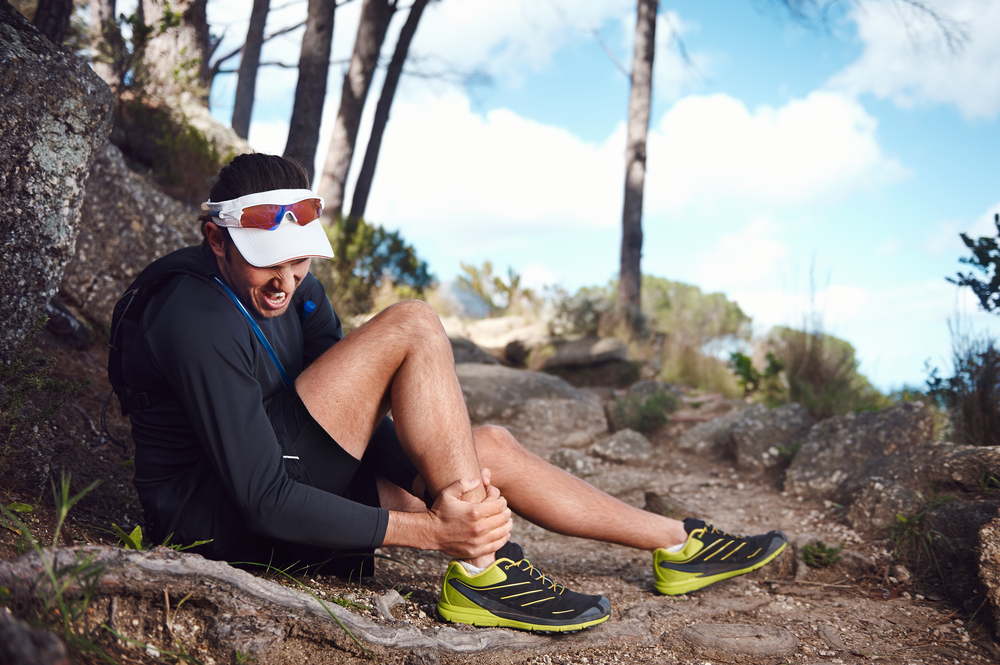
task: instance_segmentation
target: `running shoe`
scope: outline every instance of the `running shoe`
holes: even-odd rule
[[[478,574],[470,575],[461,563],[452,559],[446,573],[438,606],[439,613],[447,621],[483,626],[497,626],[531,631],[557,633],[575,632],[606,621],[610,615],[610,602],[602,596],[580,594],[569,590],[542,574],[523,555],[522,549],[516,544],[508,542],[496,554],[496,561]]]
[[[766,534],[749,537],[738,537],[719,530],[701,520],[686,518],[683,523],[689,539],[676,551],[661,548],[654,551],[655,587],[661,593],[667,595],[679,595],[702,588],[716,582],[756,570],[776,558],[786,547],[787,539],[781,531],[775,530]]]

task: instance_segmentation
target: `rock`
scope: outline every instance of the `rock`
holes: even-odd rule
[[[512,369],[496,365],[462,363],[455,366],[472,422],[481,423],[492,419],[513,417],[513,407],[522,405],[533,398],[550,398],[580,401],[592,401],[587,394],[556,377],[538,372]]]
[[[679,388],[672,384],[654,380],[642,380],[631,385],[628,390],[628,394],[642,398],[647,399],[659,392],[665,392],[679,398],[683,397],[683,392]]]
[[[557,377],[528,370],[518,370],[502,366],[464,363],[455,366],[472,422],[477,425],[488,423],[506,426],[522,445],[546,458],[562,447],[580,448],[589,444],[600,434],[607,432],[609,426],[599,399],[587,392],[577,389]]]
[[[550,456],[549,460],[551,464],[581,478],[595,475],[596,471],[594,460],[583,452],[579,450],[571,448],[561,448]]]
[[[942,504],[928,511],[921,526],[929,532],[936,532],[939,543],[939,551],[946,554],[949,559],[962,560],[973,557],[979,543],[979,531],[997,516],[1000,509],[1000,500],[996,499],[968,501],[955,499]]]
[[[798,646],[798,640],[787,629],[775,626],[740,624],[716,624],[696,623],[680,629],[679,634],[686,642],[714,651],[729,653],[755,655],[785,655],[793,653]]]
[[[169,197],[144,178],[132,172],[127,166],[120,150],[110,143],[105,143],[98,153],[88,179],[84,206],[81,212],[80,231],[75,254],[64,273],[60,290],[64,297],[87,317],[105,325],[110,324],[114,304],[140,271],[154,260],[181,247],[201,243],[199,212]]]
[[[2,607],[0,611],[0,663],[15,665],[69,665],[73,662],[70,658],[65,644],[54,634],[39,628],[34,628],[13,616],[8,608]]]
[[[855,413],[828,419],[817,424],[810,430],[806,441],[787,470],[785,489],[794,495],[829,499],[845,505],[849,504],[880,462],[892,454],[926,444],[931,440],[932,416],[920,402],[908,402],[895,405],[879,412]]]
[[[562,367],[573,367],[594,365],[614,361],[628,361],[628,350],[623,342],[615,338],[602,338],[588,337],[582,339],[564,343],[557,345],[555,353],[544,361],[543,368],[547,370]]]
[[[86,63],[40,35],[10,4],[0,3],[0,132],[0,271],[0,291],[8,295],[0,308],[0,320],[5,321],[0,339],[0,360],[10,359],[57,290],[65,266],[73,254],[84,187],[96,149],[103,144],[111,128],[113,101],[109,88]]]
[[[92,338],[86,326],[73,311],[72,311],[56,296],[51,299],[46,307],[46,313],[48,320],[46,324],[45,331],[64,343],[76,348],[80,348],[89,344]]]
[[[882,536],[887,535],[892,525],[897,523],[897,515],[912,516],[923,504],[923,500],[919,493],[900,483],[891,482],[887,485],[872,479],[863,488],[853,501],[846,515],[846,521],[854,529],[865,534]]]
[[[797,445],[803,442],[816,421],[802,405],[793,403],[782,406],[776,409],[762,412],[758,409],[747,410],[731,432],[739,469],[756,473],[777,466],[794,455]]]
[[[980,581],[986,589],[987,597],[993,609],[994,627],[994,635],[1000,639],[1000,516],[994,518],[979,530],[978,567]]]
[[[630,429],[623,429],[613,434],[610,438],[598,442],[591,446],[590,453],[609,461],[618,462],[627,462],[648,460],[653,450],[652,445],[646,437],[641,434]]]
[[[456,364],[465,363],[499,364],[499,360],[493,356],[481,349],[469,339],[460,337],[451,337],[450,339]]]
[[[700,519],[708,520],[708,515],[697,510],[687,503],[667,492],[646,491],[644,497],[645,501],[644,510],[678,520],[682,520],[686,517],[694,517]]]
[[[530,399],[513,409],[513,415],[507,420],[500,419],[499,423],[506,425],[520,443],[542,457],[547,457],[560,447],[580,448],[589,444],[609,429],[602,405],[595,400],[557,399]]]
[[[735,456],[735,446],[732,436],[733,430],[742,418],[761,414],[767,409],[762,405],[754,405],[742,411],[734,411],[699,424],[683,434],[678,441],[678,448],[702,455],[725,456]]]

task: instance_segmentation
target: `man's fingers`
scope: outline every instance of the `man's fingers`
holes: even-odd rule
[[[481,476],[484,487],[490,488],[491,475],[491,471],[487,468],[481,468]]]
[[[473,490],[479,486],[479,481],[470,479],[459,479],[447,487],[442,491],[441,495],[451,499],[460,499],[462,495]]]

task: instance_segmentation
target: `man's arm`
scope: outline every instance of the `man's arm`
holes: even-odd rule
[[[463,478],[444,489],[430,511],[412,513],[396,511],[390,511],[388,524],[383,544],[413,547],[420,549],[441,551],[455,558],[471,559],[495,552],[507,541],[512,527],[511,512],[497,487],[487,486],[487,499],[479,503],[464,501],[462,496],[480,486],[478,481]],[[488,482],[488,471],[484,479]]]

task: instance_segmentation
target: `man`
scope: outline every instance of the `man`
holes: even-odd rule
[[[416,300],[391,306],[346,337],[317,280],[309,273],[310,257],[332,258],[332,250],[318,219],[322,207],[300,166],[277,156],[241,155],[221,171],[202,220],[204,245],[181,250],[148,266],[116,308],[112,345],[120,338],[123,410],[129,411],[136,448],[135,481],[152,537],[186,544],[206,540],[198,549],[207,556],[232,561],[320,563],[333,551],[368,551],[384,545],[439,550],[455,558],[447,569],[438,612],[449,621],[554,632],[579,630],[605,621],[611,613],[607,599],[569,591],[537,571],[510,540],[511,509],[534,523],[560,533],[621,544],[654,552],[655,587],[663,594],[682,594],[765,565],[786,547],[782,532],[740,539],[688,518],[682,523],[626,505],[523,449],[502,427],[471,428],[448,339],[434,310]]]

